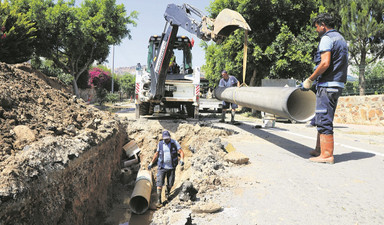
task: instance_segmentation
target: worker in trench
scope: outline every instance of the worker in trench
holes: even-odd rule
[[[181,148],[180,144],[175,140],[171,138],[169,131],[165,130],[162,133],[162,140],[158,143],[157,150],[152,160],[148,166],[149,171],[151,169],[156,161],[157,160],[158,169],[157,174],[156,184],[157,188],[157,195],[158,197],[156,205],[158,207],[162,207],[162,202],[161,198],[162,188],[165,182],[165,177],[167,177],[167,181],[165,195],[168,201],[169,200],[170,192],[175,180],[175,171],[179,161],[179,154],[180,156],[180,164],[183,168],[184,164],[184,153]]]
[[[226,70],[223,70],[221,74],[222,76],[222,78],[219,83],[219,87],[240,87],[240,83],[237,79],[237,78],[228,74]],[[235,116],[236,110],[238,107],[238,105],[237,104],[224,101],[223,100],[222,107],[222,116],[221,120],[218,121],[221,122],[225,122],[226,112],[231,106],[231,123],[234,124],[238,124],[238,122],[234,120]]]

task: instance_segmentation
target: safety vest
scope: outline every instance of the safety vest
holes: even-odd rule
[[[323,35],[330,37],[333,43],[333,47],[331,50],[331,60],[330,65],[326,71],[318,78],[318,83],[334,81],[344,83],[347,81],[348,59],[348,48],[347,44],[345,40],[341,34],[335,30],[330,30]],[[317,66],[321,62],[321,54],[318,50],[315,56],[314,60]]]
[[[170,151],[172,163],[173,168],[177,168],[176,167],[178,164],[178,150],[174,140],[172,138],[171,141],[171,146]],[[163,146],[164,142],[163,140],[159,142],[159,153],[158,168],[164,168],[164,155]]]

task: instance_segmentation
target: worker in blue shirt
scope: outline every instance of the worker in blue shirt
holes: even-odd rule
[[[333,153],[334,149],[333,126],[333,121],[337,105],[338,99],[341,94],[347,80],[348,58],[348,47],[346,41],[340,33],[334,29],[334,20],[329,13],[318,14],[313,23],[317,32],[321,38],[314,60],[317,66],[314,72],[303,83],[303,88],[310,89],[312,85],[313,81],[317,80],[315,122],[318,130],[316,146],[315,148],[310,154],[317,157],[310,158],[310,161],[315,162],[334,164],[334,160]]]
[[[240,83],[237,79],[236,77],[229,75],[228,74],[226,70],[223,70],[221,74],[222,74],[222,78],[219,83],[219,87],[240,87]],[[236,122],[234,119],[236,111],[236,110],[238,107],[238,105],[237,104],[224,101],[223,100],[222,107],[222,116],[221,120],[218,121],[221,122],[225,122],[226,112],[229,108],[230,106],[232,110],[231,113],[231,122],[232,124],[236,124]]]
[[[162,206],[161,196],[162,190],[162,186],[164,186],[165,181],[165,177],[167,177],[167,181],[166,190],[165,194],[167,199],[169,198],[170,192],[175,180],[175,170],[177,166],[179,161],[178,157],[180,154],[180,165],[184,167],[184,153],[181,148],[180,144],[175,140],[171,138],[169,131],[165,130],[162,133],[162,139],[157,146],[157,150],[151,162],[148,167],[149,171],[152,167],[156,160],[158,161],[157,166],[158,164],[158,169],[156,182],[158,199],[157,200],[157,208]]]

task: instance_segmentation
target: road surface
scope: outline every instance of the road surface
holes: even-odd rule
[[[200,224],[227,224],[256,224],[260,225],[279,224],[309,224],[313,225],[368,224],[384,224],[384,127],[349,125],[335,125],[335,165],[310,163],[309,159],[309,151],[313,149],[317,132],[315,128],[308,128],[303,124],[277,123],[275,128],[265,129],[258,129],[253,127],[259,122],[245,122],[239,126],[216,123],[217,126],[233,129],[239,133],[229,137],[226,141],[232,143],[237,150],[247,155],[250,159],[250,164],[243,166],[237,167],[222,175],[233,180],[233,187],[221,193],[217,200],[223,205],[224,211],[200,218],[197,215],[193,223]]]

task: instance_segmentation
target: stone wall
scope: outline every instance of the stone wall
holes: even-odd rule
[[[59,224],[71,225],[76,224],[100,224],[112,204],[112,183],[117,180],[120,173],[120,166],[122,154],[122,147],[127,140],[126,125],[114,121],[105,122],[99,131],[88,131],[71,139],[64,139],[60,137],[48,137],[24,150],[19,157],[17,168],[24,168],[17,174],[10,174],[8,191],[0,193],[0,225],[13,224],[40,224],[44,225]],[[6,170],[18,171],[13,168],[6,168]]]
[[[96,103],[98,101],[95,88],[89,88],[87,89],[79,89],[80,98],[82,98],[85,102],[92,103]]]
[[[354,124],[371,125],[384,126],[384,95],[372,95],[368,96],[352,96],[340,97],[339,99],[334,121],[337,123]]]

